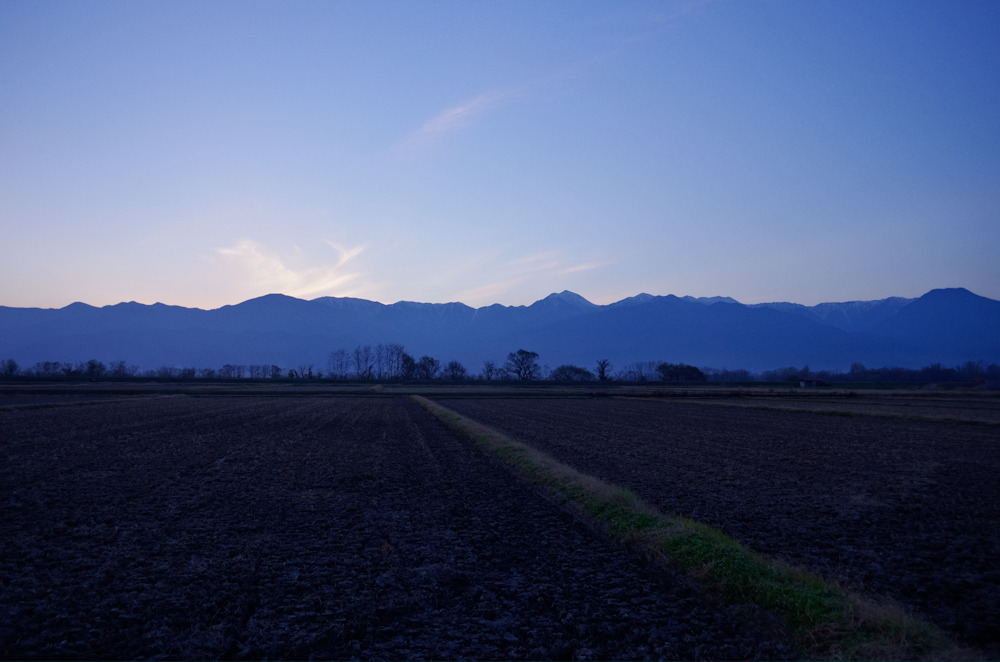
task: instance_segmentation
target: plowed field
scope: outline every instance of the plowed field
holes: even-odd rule
[[[600,398],[568,399],[440,399],[439,403],[532,445],[579,470],[633,490],[656,507],[714,525],[753,548],[810,569],[827,578],[875,596],[888,596],[949,631],[960,641],[983,648],[992,660],[1000,654],[1000,429],[995,425],[913,420],[899,417],[860,415],[839,416],[800,411],[761,410],[709,404]]]
[[[574,520],[404,398],[169,398],[0,409],[0,650],[6,659],[280,658],[389,659],[787,658],[796,655],[758,623],[750,626],[702,599],[684,580],[648,566]],[[537,425],[528,417],[515,425],[529,431]],[[583,412],[569,404],[559,415]]]

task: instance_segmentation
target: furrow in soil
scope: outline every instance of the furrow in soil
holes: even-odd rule
[[[1000,655],[1000,485],[1000,437],[995,426],[859,415],[847,416],[662,401],[612,399],[468,398],[437,402],[532,445],[583,472],[630,489],[655,507],[713,525],[754,549],[810,569],[831,580],[874,597],[892,599],[950,631],[960,642],[983,649],[990,658]]]
[[[6,546],[0,562],[0,644],[5,658],[198,659],[651,659],[794,658],[774,624],[762,620],[753,627],[700,596],[685,580],[649,566],[560,511],[405,398],[240,398],[179,398],[1,411],[0,528]]]

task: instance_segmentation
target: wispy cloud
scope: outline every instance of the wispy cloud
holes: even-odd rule
[[[336,252],[337,258],[334,262],[315,267],[295,268],[275,252],[253,240],[244,238],[232,246],[219,248],[215,252],[227,268],[253,287],[257,294],[278,292],[297,297],[312,297],[336,294],[346,286],[356,281],[362,274],[346,269],[349,262],[364,250],[363,246],[347,248],[330,241],[324,242]]]
[[[561,256],[559,251],[545,251],[514,259],[489,270],[500,275],[498,279],[458,292],[456,299],[465,302],[498,302],[502,296],[529,285],[538,286],[564,275],[583,272],[607,266],[609,263],[587,262],[568,262]],[[554,284],[556,288],[565,287],[560,284]]]
[[[338,254],[339,258],[333,268],[339,268],[358,255],[364,250],[364,246],[359,246],[352,248],[347,248],[328,240],[324,240],[325,243],[335,250]]]
[[[555,71],[539,75],[522,85],[503,88],[483,93],[443,110],[405,137],[395,148],[397,152],[407,152],[429,145],[461,127],[486,114],[486,112],[523,95],[530,91],[548,87],[561,80],[579,77],[595,63],[603,60],[612,54],[608,52],[598,53]],[[676,0],[656,6],[653,10],[626,10],[625,19],[638,26],[635,33],[623,39],[621,45],[645,41],[660,34],[664,29],[677,24],[716,0]]]
[[[426,146],[440,139],[460,127],[465,126],[491,109],[520,95],[521,91],[515,87],[482,94],[442,111],[407,136],[398,144],[396,149],[401,152],[410,151]]]

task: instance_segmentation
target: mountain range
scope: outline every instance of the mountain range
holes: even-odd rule
[[[460,303],[443,304],[400,302],[389,305],[361,299],[326,297],[306,301],[276,293],[212,310],[132,302],[100,307],[77,303],[58,309],[0,307],[0,358],[12,358],[25,368],[38,361],[124,361],[143,367],[216,367],[226,364],[274,364],[285,368],[312,364],[323,371],[331,351],[381,343],[398,343],[414,356],[430,355],[444,362],[458,359],[475,375],[488,359],[501,365],[509,352],[523,348],[539,353],[539,363],[553,368],[566,363],[592,368],[598,359],[609,359],[617,368],[638,361],[663,361],[715,368],[758,370],[807,365],[814,369],[846,370],[855,362],[871,367],[895,366],[914,368],[937,363],[949,366],[971,361],[1000,362],[1000,303],[959,288],[933,290],[916,299],[897,298],[806,306],[792,303],[743,304],[727,297],[698,298],[641,294],[607,305],[597,305],[570,291],[553,294],[528,306],[492,305],[476,309]]]

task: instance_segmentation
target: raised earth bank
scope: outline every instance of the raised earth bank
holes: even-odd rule
[[[684,579],[645,564],[565,514],[406,398],[272,398],[247,396],[104,401],[99,403],[0,408],[0,536],[0,650],[6,659],[262,659],[589,659],[783,659],[797,656],[768,623],[748,623],[701,597]],[[505,419],[528,403],[507,403]],[[498,407],[485,403],[457,403],[491,411]],[[566,403],[568,415],[580,414],[579,404]]]
[[[718,404],[603,398],[440,398],[439,403],[524,442],[585,473],[632,490],[654,507],[717,527],[744,544],[875,598],[888,597],[949,631],[958,641],[983,649],[990,660],[1000,657],[1000,486],[1000,429],[997,425],[915,420],[900,417],[822,414],[802,411],[762,410]]]

